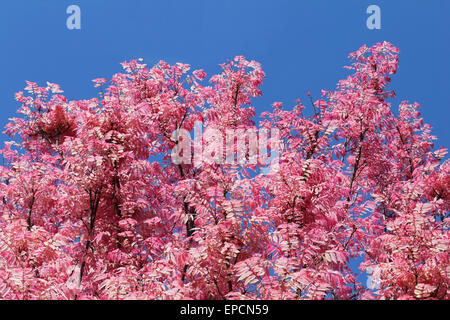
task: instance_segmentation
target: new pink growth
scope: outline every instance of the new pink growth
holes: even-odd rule
[[[246,165],[207,163],[197,167],[190,163],[173,164],[169,152],[182,141],[171,133],[181,129],[191,132],[198,121],[223,133],[228,129],[250,129],[255,123],[252,99],[262,95],[260,87],[265,76],[259,63],[239,56],[221,65],[223,71],[205,83],[206,74],[202,69],[189,73],[190,66],[182,63],[170,65],[162,61],[150,69],[139,59],[123,63],[124,73],[115,74],[108,82],[104,78],[94,79],[95,87],[106,85],[100,99],[68,101],[55,83],[42,87],[28,81],[24,92],[16,93],[21,118],[12,119],[5,132],[18,140],[6,144],[2,152],[4,162],[0,169],[0,299],[410,299],[449,299],[450,272],[449,255],[450,164],[444,148],[433,152],[433,137],[421,118],[418,104],[402,103],[397,117],[386,100],[395,93],[386,89],[398,65],[398,49],[387,42],[370,47],[364,46],[352,55],[351,75],[338,83],[336,91],[323,93],[322,99],[314,102],[314,116],[305,116],[300,101],[289,111],[279,102],[274,103],[272,111],[264,113],[260,126],[267,129],[278,128],[283,141],[277,172],[263,172],[260,165]],[[351,258],[364,256],[361,267],[377,278],[372,292],[357,280],[349,265]],[[250,167],[255,174],[245,174]]]

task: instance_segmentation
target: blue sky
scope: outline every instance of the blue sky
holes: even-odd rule
[[[258,61],[262,64],[267,77],[263,85],[263,96],[253,102],[258,114],[269,109],[273,101],[280,101],[290,107],[297,98],[306,99],[305,91],[310,91],[314,97],[318,97],[321,89],[334,89],[338,80],[346,76],[343,66],[349,63],[347,55],[364,44],[371,45],[381,41],[390,41],[401,49],[399,73],[393,79],[392,86],[398,97],[392,100],[395,110],[401,100],[421,102],[423,118],[434,128],[433,132],[439,139],[436,146],[450,146],[449,112],[450,108],[450,0],[371,1],[357,0],[274,1],[258,0],[163,0],[131,0],[123,1],[101,0],[11,0],[2,2],[0,13],[0,69],[2,73],[0,80],[0,127],[4,126],[10,117],[15,117],[18,104],[13,100],[14,93],[23,89],[26,79],[44,85],[46,81],[58,83],[70,99],[82,99],[97,96],[97,91],[90,80],[100,77],[108,77],[121,70],[120,61],[142,57],[150,66],[162,59],[170,63],[182,62],[191,64],[193,68],[202,68],[210,75],[219,71],[218,64],[239,54]],[[66,8],[73,3],[81,8],[81,30],[68,30],[66,26]],[[369,30],[366,26],[366,8],[373,3],[381,8],[381,30]]]

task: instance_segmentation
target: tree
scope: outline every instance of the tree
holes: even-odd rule
[[[57,84],[48,83],[45,88],[28,81],[25,91],[15,94],[23,117],[12,119],[5,132],[17,140],[6,143],[2,151],[0,195],[0,297],[8,299],[405,299],[449,299],[449,164],[445,149],[432,151],[434,138],[420,117],[417,104],[401,103],[398,116],[393,113],[387,100],[395,93],[386,89],[398,65],[398,49],[386,42],[369,48],[364,46],[352,55],[351,75],[338,83],[336,91],[322,93],[322,99],[311,101],[314,114],[307,117],[300,99],[291,110],[284,110],[279,102],[261,116],[260,130],[278,129],[279,137],[258,135],[258,144],[277,155],[275,168],[252,154],[252,132],[256,130],[251,99],[261,95],[260,86],[265,76],[259,64],[240,56],[221,65],[223,72],[210,78],[210,84],[202,84],[207,75],[202,69],[189,73],[189,64],[170,65],[162,61],[150,69],[140,59],[123,63],[124,73],[115,74],[109,82],[102,78],[93,80],[101,96],[87,100],[68,101]],[[370,271],[378,279],[376,288],[367,288],[357,281],[349,261],[358,256],[364,257],[360,272]],[[242,161],[221,161],[230,146],[239,149]],[[199,124],[213,130],[213,134],[191,138],[190,134]],[[235,144],[242,134],[244,145]],[[200,151],[202,162],[194,161]]]

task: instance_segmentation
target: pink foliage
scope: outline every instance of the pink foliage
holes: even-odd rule
[[[0,170],[0,298],[9,299],[450,299],[450,280],[449,253],[450,166],[445,149],[434,151],[430,127],[420,118],[419,105],[403,102],[395,116],[387,99],[395,94],[387,88],[398,67],[398,49],[387,42],[370,47],[364,46],[352,55],[351,75],[338,83],[336,91],[322,93],[321,99],[312,102],[313,116],[305,116],[300,101],[290,110],[284,110],[280,102],[274,103],[272,111],[263,113],[262,128],[278,128],[283,142],[277,172],[262,172],[261,165],[207,164],[197,167],[192,164],[171,162],[170,151],[180,142],[172,133],[181,129],[192,131],[196,120],[219,129],[246,129],[255,125],[252,99],[262,94],[260,87],[265,76],[259,63],[240,57],[221,65],[222,73],[212,76],[209,84],[201,84],[207,75],[203,70],[189,71],[191,66],[179,63],[170,65],[163,61],[149,69],[140,59],[123,63],[124,73],[115,74],[110,80],[94,79],[95,87],[101,87],[100,98],[69,102],[57,85],[48,83],[46,88],[27,81],[26,91],[15,94],[23,117],[12,119],[5,132],[20,139],[7,143],[1,152],[4,160]],[[354,257],[364,257],[361,269],[377,277],[377,286],[371,289],[358,282],[349,264]]]

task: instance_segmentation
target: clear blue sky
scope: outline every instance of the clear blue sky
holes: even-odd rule
[[[157,0],[124,0],[120,1],[104,0],[10,0],[2,2],[0,13],[0,65],[1,75],[0,107],[0,126],[4,127],[9,117],[14,117],[18,105],[13,99],[14,93],[23,89],[25,79],[45,85],[46,81],[60,84],[70,99],[90,98],[98,93],[91,80],[98,77],[108,77],[121,70],[119,63],[125,60],[142,57],[150,66],[162,59],[170,63],[180,62],[189,63],[195,68],[202,68],[210,75],[218,71],[218,64],[239,54],[261,62],[267,77],[263,86],[263,96],[254,102],[257,113],[267,110],[274,101],[280,101],[290,107],[298,97],[304,99],[306,90],[318,97],[321,89],[334,89],[338,80],[346,76],[343,66],[349,63],[346,55],[365,44],[370,45],[387,40],[401,49],[399,73],[393,78],[392,86],[398,97],[392,101],[395,109],[401,100],[417,101],[423,105],[422,113],[426,121],[434,128],[433,132],[439,139],[437,146],[450,147],[449,111],[450,107],[450,0],[367,1],[363,0],[311,0],[307,1],[265,0]],[[81,8],[81,30],[67,30],[66,25],[66,8],[74,3]],[[366,7],[376,3],[381,9],[381,30],[369,30],[366,26]]]

